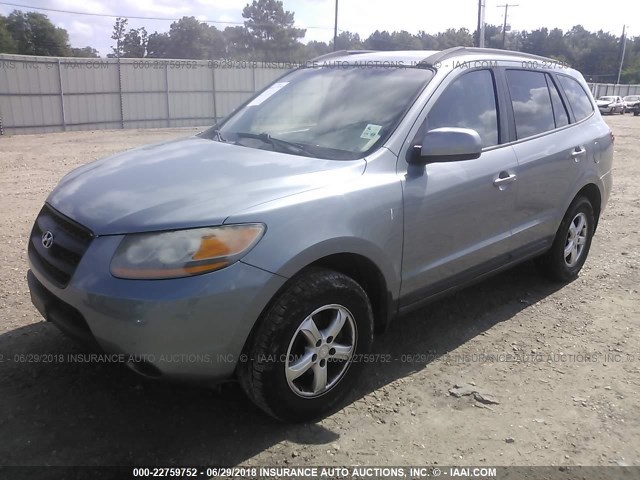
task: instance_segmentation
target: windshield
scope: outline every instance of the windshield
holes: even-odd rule
[[[603,96],[605,97],[600,97],[600,99],[598,100],[613,102],[611,101],[615,101],[615,98],[610,96]]]
[[[636,96],[627,96],[623,98],[623,100],[628,101],[637,101],[640,97]]]
[[[307,156],[330,159],[355,159],[363,157],[370,151],[384,142],[433,75],[431,70],[416,68],[382,68],[355,66],[341,66],[336,68],[308,68],[297,70],[279,80],[249,102],[236,113],[224,121],[221,127],[204,133],[207,137],[248,147],[266,149]]]

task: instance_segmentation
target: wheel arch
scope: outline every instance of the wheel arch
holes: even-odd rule
[[[371,302],[374,316],[374,327],[376,332],[384,331],[394,316],[397,303],[382,269],[370,258],[362,254],[349,251],[350,252],[339,252],[328,254],[314,258],[298,268],[293,274],[287,275],[288,279],[276,292],[266,304],[258,316],[245,341],[242,351],[246,353],[248,347],[251,343],[256,331],[274,302],[291,284],[291,280],[310,268],[323,268],[336,271],[348,276],[358,283],[365,291]]]
[[[381,269],[371,260],[365,256],[359,254],[343,252],[329,255],[318,259],[307,267],[321,267],[336,271],[348,276],[357,282],[365,291],[370,300],[374,316],[375,331],[380,332],[385,330],[393,316],[394,306],[394,300]]]
[[[573,198],[572,203],[577,197],[583,196],[587,198],[590,202],[593,208],[594,212],[595,225],[594,226],[594,233],[597,228],[602,206],[602,196],[599,187],[593,183],[589,183],[581,188]]]

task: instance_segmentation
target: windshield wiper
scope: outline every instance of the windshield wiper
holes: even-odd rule
[[[275,148],[283,148],[292,153],[315,157],[316,155],[312,154],[304,145],[272,137],[269,133],[262,133],[258,134],[247,132],[239,132],[234,134],[239,138],[249,138],[261,140],[262,142],[270,144]]]

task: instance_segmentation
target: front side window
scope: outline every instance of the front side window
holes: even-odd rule
[[[579,82],[572,78],[564,75],[556,75],[566,95],[576,120],[579,121],[589,116],[593,111],[593,106],[589,98],[589,96],[582,87]]]
[[[555,129],[555,120],[549,91],[544,73],[521,70],[507,70],[507,82],[514,112],[517,140]]]
[[[417,68],[342,66],[298,69],[279,80],[226,120],[220,129],[215,131],[217,139],[243,146],[329,159],[356,159],[364,156],[382,143],[390,135],[418,95],[433,76],[432,70]]]
[[[488,70],[477,70],[462,75],[451,83],[439,97],[429,112],[421,130],[422,134],[437,128],[448,127],[456,127],[474,129],[480,135],[483,147],[493,146],[499,144],[497,106],[496,101],[493,74]]]

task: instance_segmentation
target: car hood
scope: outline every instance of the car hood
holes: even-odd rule
[[[598,106],[607,106],[616,102],[612,100],[597,100],[596,102]]]
[[[160,144],[142,147],[88,164],[73,171],[63,178],[47,199],[47,203],[63,214],[92,230],[97,235],[118,234],[213,225],[221,225],[228,216],[250,207],[276,199],[329,185],[345,175],[361,175],[366,165],[365,160],[341,161],[318,159],[226,144],[198,137],[190,137]]]

